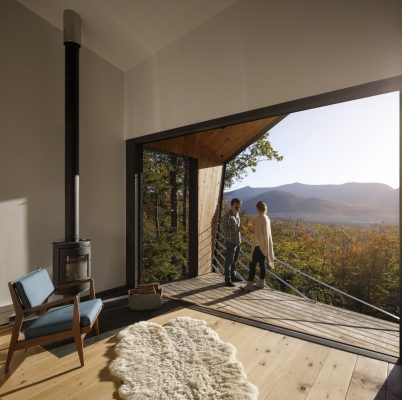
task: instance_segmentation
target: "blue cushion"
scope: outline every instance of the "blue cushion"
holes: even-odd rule
[[[34,307],[40,305],[52,294],[54,290],[54,286],[50,278],[46,269],[40,268],[34,271],[15,281],[14,280],[14,285],[20,297],[22,302],[23,308],[27,308]]]
[[[27,339],[40,336],[43,336],[72,329],[73,317],[73,304],[69,304],[53,308],[41,315],[30,325],[25,330],[25,336]],[[93,324],[102,308],[102,301],[99,299],[95,299],[79,303],[80,315],[80,322],[81,326],[89,326]]]

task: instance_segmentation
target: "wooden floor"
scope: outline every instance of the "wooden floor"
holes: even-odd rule
[[[399,366],[349,353],[231,321],[190,309],[182,308],[151,319],[162,324],[177,316],[186,316],[206,320],[209,326],[218,332],[222,339],[235,345],[237,349],[237,358],[243,363],[248,379],[259,387],[260,394],[259,399],[296,400],[391,400],[402,399],[402,370]],[[0,372],[0,399],[9,400],[15,399],[60,400],[78,399],[87,400],[119,399],[118,392],[119,380],[110,375],[107,364],[114,358],[114,346],[117,340],[115,335],[98,339],[85,347],[85,366],[80,368],[77,354],[72,351],[73,345],[66,351],[61,348],[58,356],[39,347],[16,353],[9,376],[5,377],[1,368]],[[0,329],[0,364],[3,368],[10,335],[10,328]]]
[[[306,300],[299,296],[266,289],[245,293],[239,289],[240,285],[234,288],[224,287],[222,277],[214,272],[199,277],[169,284],[164,286],[164,294],[169,297],[183,300],[213,309],[294,330],[371,350],[399,358],[399,325],[394,323],[324,304],[311,302]]]

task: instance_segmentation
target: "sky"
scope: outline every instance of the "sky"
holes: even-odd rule
[[[399,91],[295,113],[288,116],[270,130],[270,140],[274,149],[284,156],[283,161],[261,161],[255,173],[250,171],[245,179],[233,185],[231,190],[246,186],[257,187],[271,187],[296,182],[307,184],[340,184],[348,182],[375,182],[384,183],[394,188],[399,187]]]

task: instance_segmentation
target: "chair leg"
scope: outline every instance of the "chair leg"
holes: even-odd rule
[[[99,320],[97,319],[94,325],[96,335],[99,335]]]
[[[83,347],[83,342],[80,331],[79,333],[74,332],[74,339],[79,356],[81,366],[84,366],[84,362]]]
[[[6,362],[5,364],[5,368],[4,372],[7,373],[9,372],[9,368],[11,363],[12,357],[15,350],[16,345],[19,335],[21,327],[23,322],[23,318],[17,315],[15,319],[15,322],[13,328],[12,334],[11,336],[9,349]]]

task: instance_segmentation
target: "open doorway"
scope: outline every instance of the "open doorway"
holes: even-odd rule
[[[286,323],[296,330],[313,330],[322,337],[331,336],[340,341],[374,350],[379,353],[395,356],[399,355],[400,287],[400,235],[399,228],[400,210],[399,187],[400,153],[399,148],[400,126],[400,92],[389,93],[290,114],[263,137],[226,164],[221,220],[225,226],[232,199],[241,199],[240,218],[243,230],[238,262],[236,268],[241,280],[255,285],[248,289],[262,300],[254,303],[251,312],[259,318],[276,317],[276,323]],[[275,254],[270,264],[265,257],[266,269],[257,266],[257,277],[249,278],[253,251],[257,244],[252,227],[258,213],[256,206],[259,201],[267,203]],[[214,259],[216,271],[223,273],[227,248],[225,229],[218,231],[216,253]],[[266,308],[261,308],[263,294],[255,292],[261,282],[269,293],[287,293],[288,307],[272,306],[276,296],[266,296]],[[307,307],[291,307],[292,302],[300,300],[315,304]],[[379,343],[373,339],[379,335],[383,338]]]
[[[222,289],[223,277],[211,273],[212,269],[219,272],[218,263],[222,264],[225,254],[225,241],[219,245],[219,224],[224,188],[225,171],[230,161],[282,120],[285,124],[287,114],[398,90],[402,87],[402,77],[373,83],[235,115],[127,141],[128,154],[134,155],[138,151],[143,151],[144,146],[163,152],[170,152],[193,160],[193,171],[189,173],[189,178],[193,183],[193,199],[190,203],[196,211],[189,221],[189,235],[193,234],[188,250],[194,254],[191,276],[200,276],[191,283],[169,285],[170,295],[206,306],[220,312],[224,311],[259,323],[270,323],[270,329],[282,332],[284,328],[288,334],[352,351],[370,355],[382,359],[393,359],[400,352],[399,324],[386,319],[381,320],[366,318],[358,319],[345,308],[340,296],[331,298],[332,304],[326,304],[322,309],[317,306],[328,298],[326,290],[317,289],[321,283],[315,281],[305,284],[310,278],[294,270],[289,257],[281,261],[289,265],[281,265],[282,271],[275,277],[267,291],[260,291],[257,297],[248,299],[238,292],[226,292]],[[380,350],[374,337],[382,332],[393,347],[392,352]],[[127,270],[141,270],[141,264],[135,262],[135,246],[129,247]],[[333,322],[321,319],[329,310],[333,310]],[[261,304],[276,305],[275,315],[265,309]],[[396,282],[397,293],[400,311],[400,286]],[[128,157],[128,165],[135,165],[135,157]],[[128,233],[134,233],[136,224],[128,226]],[[365,325],[367,321],[376,322],[376,327]],[[143,175],[143,165],[136,170]],[[129,178],[127,186],[129,190],[132,183]],[[258,303],[260,315],[255,315]],[[314,315],[309,312],[313,309],[318,312]],[[128,211],[133,203],[128,201]],[[349,331],[354,334],[345,338]],[[350,340],[351,336],[357,340]]]

